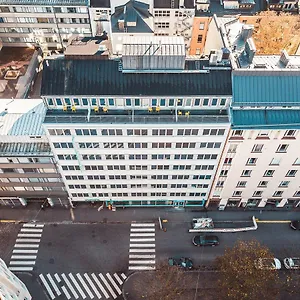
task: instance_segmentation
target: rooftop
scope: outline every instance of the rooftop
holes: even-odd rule
[[[8,135],[13,136],[41,136],[45,134],[42,125],[46,112],[46,107],[41,99],[0,99],[0,136],[4,136]]]
[[[0,52],[0,99],[3,98],[7,99],[10,98],[23,98],[26,93],[25,87],[29,89],[33,73],[31,73],[36,71],[31,69],[35,67],[38,54],[35,50],[30,48],[8,47],[3,47]]]
[[[133,96],[168,96],[219,95],[231,95],[232,91],[231,82],[231,71],[222,69],[215,70],[197,69],[192,71],[186,70],[180,71],[176,70],[172,70],[156,72],[140,72],[122,73],[122,69],[119,60],[105,60],[101,61],[89,60],[79,61],[81,60],[48,59],[44,64],[41,94],[45,96],[58,95],[97,95],[108,96],[112,95]]]
[[[154,0],[154,9],[163,8],[172,8],[177,9],[179,8],[180,0]],[[195,6],[195,0],[184,0],[184,7],[189,9],[193,9]],[[172,6],[172,2],[174,3]]]
[[[90,6],[93,7],[106,8],[110,8],[110,0],[90,0]]]
[[[0,0],[0,5],[35,5],[42,6],[40,5],[47,6],[88,6],[89,4],[89,0]]]
[[[231,124],[233,129],[300,129],[300,109],[231,109]]]

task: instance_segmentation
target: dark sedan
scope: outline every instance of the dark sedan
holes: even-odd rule
[[[292,229],[296,230],[300,230],[300,221],[298,220],[293,220],[295,221],[291,221],[290,226]]]
[[[195,246],[214,246],[219,245],[219,240],[217,236],[213,235],[195,235],[192,241]]]

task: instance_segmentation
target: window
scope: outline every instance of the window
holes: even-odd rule
[[[225,164],[231,164],[232,162],[232,158],[225,158],[224,163]]]
[[[169,99],[169,106],[174,106],[175,102],[175,100],[173,99]]]
[[[140,99],[138,98],[137,97],[134,101],[135,106],[140,106]]]
[[[223,187],[224,183],[224,181],[218,181],[216,185],[218,187]]]
[[[281,184],[280,182],[279,187],[288,187],[288,186],[290,182],[291,181],[281,181]]]
[[[249,158],[247,161],[247,165],[255,165],[257,160],[257,158]]]
[[[264,177],[272,177],[275,171],[273,170],[266,170],[264,174]]]
[[[269,134],[269,131],[263,130],[259,132],[258,137],[263,137],[268,138]]]
[[[297,171],[298,170],[289,170],[286,175],[286,177],[294,177],[296,175]]]
[[[234,130],[232,134],[232,136],[237,136],[241,137],[243,134],[243,130]]]
[[[267,187],[268,181],[260,181],[258,185],[258,187]]]
[[[226,104],[226,98],[222,98],[220,102],[220,106],[225,106]]]
[[[194,106],[200,106],[200,99],[195,99]]]
[[[293,164],[296,165],[300,165],[300,158],[297,158]]]
[[[242,191],[234,191],[233,193],[233,197],[240,197],[242,195]]]
[[[253,196],[254,197],[261,197],[263,192],[264,191],[254,191]]]
[[[160,99],[160,106],[166,106],[166,100],[164,99]]]
[[[204,30],[205,24],[206,23],[200,22],[199,26],[199,30]]]
[[[131,99],[129,98],[127,100],[126,98],[125,104],[126,102],[126,106],[131,106]]]
[[[284,137],[294,137],[296,133],[296,130],[287,130],[284,135]]]
[[[281,197],[283,193],[283,191],[275,191],[273,195],[275,197]]]
[[[220,175],[221,176],[227,176],[228,172],[228,170],[221,170]]]
[[[241,177],[242,176],[243,177],[247,177],[251,176],[251,174],[252,170],[243,170],[242,173]]]
[[[247,181],[238,181],[237,186],[238,187],[245,187],[247,183]]]
[[[263,144],[255,144],[252,150],[252,152],[260,152],[258,153],[262,152],[263,146]]]
[[[294,195],[294,197],[300,197],[300,191],[296,191]]]
[[[218,101],[219,100],[215,98],[213,99],[212,100],[212,106],[216,106]]]
[[[231,153],[235,153],[237,148],[238,144],[230,144],[229,147],[228,152]]]
[[[202,43],[203,35],[198,35],[197,39],[197,43]]]
[[[114,100],[113,98],[109,98],[108,101],[109,106],[114,106],[115,105]]]
[[[100,99],[100,104],[101,106],[105,106],[105,99],[101,98]]]
[[[205,98],[203,101],[203,106],[208,106],[209,104],[209,99]]]
[[[169,28],[170,27],[170,23],[168,22],[156,22],[155,25],[157,28]]]
[[[287,144],[283,144],[279,145],[279,147],[277,148],[277,152],[285,153],[287,150],[289,145]]]
[[[270,163],[270,165],[279,165],[281,160],[281,158],[273,158]]]

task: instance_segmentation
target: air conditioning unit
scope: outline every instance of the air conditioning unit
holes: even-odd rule
[[[218,57],[218,55],[216,54],[212,54],[210,55],[209,64],[212,65],[217,65]]]

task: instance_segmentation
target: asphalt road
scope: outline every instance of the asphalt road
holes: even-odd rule
[[[88,274],[87,283],[93,274],[124,274],[129,275],[128,267],[129,263],[130,233],[130,222],[121,224],[50,224],[46,224],[43,228],[33,271],[29,273],[19,273],[33,295],[33,300],[40,300],[47,299],[44,286],[40,282],[39,275],[56,274],[83,274]],[[226,247],[232,247],[237,240],[248,240],[255,239],[269,247],[276,257],[280,258],[300,256],[300,231],[294,231],[290,229],[288,224],[260,224],[257,231],[234,233],[217,233],[221,245],[214,247],[195,247],[191,241],[194,234],[188,232],[188,222],[170,222],[164,224],[167,229],[166,233],[160,230],[156,222],[155,245],[156,265],[167,262],[167,258],[173,256],[186,256],[193,259],[195,266],[211,265],[216,256],[223,254]],[[0,224],[0,250],[1,256],[8,264],[21,226],[13,224]],[[59,296],[55,294],[55,299],[67,299],[63,294]],[[39,293],[44,294],[44,298]]]

